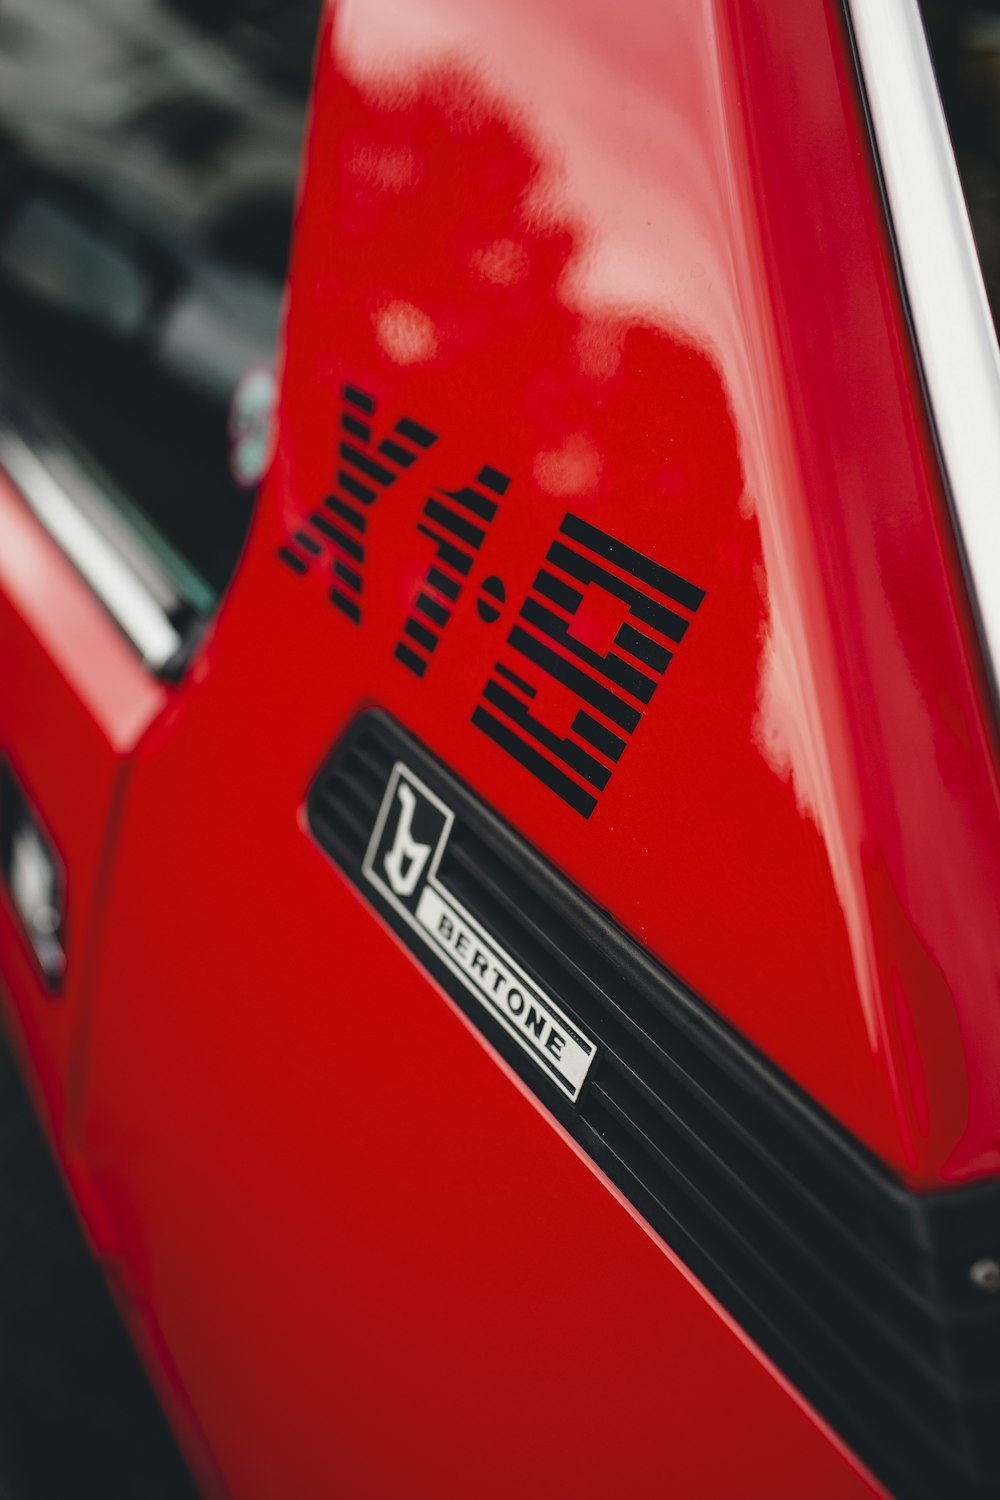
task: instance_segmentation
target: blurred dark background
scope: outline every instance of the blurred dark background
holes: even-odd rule
[[[92,484],[151,549],[181,598],[198,614],[208,615],[231,574],[244,540],[263,457],[250,411],[250,443],[235,397],[260,407],[267,380],[245,380],[273,367],[320,0],[0,0],[0,376],[7,399],[27,408],[37,439]]]
[[[995,326],[1000,327],[1000,0],[919,0],[938,83],[953,144]]]
[[[137,536],[169,581],[182,609],[199,619],[210,614],[239,557],[264,462],[275,350],[320,0],[0,0],[0,406],[30,428],[48,463],[126,546]],[[188,1500],[194,1488],[86,1245],[7,1048],[0,1041],[0,1500]]]
[[[99,1266],[91,1257],[6,1045],[0,1040],[0,1500],[66,1500],[73,1496],[114,1500],[194,1500],[195,1490],[107,1292]]]

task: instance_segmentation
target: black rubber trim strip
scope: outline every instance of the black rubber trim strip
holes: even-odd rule
[[[307,797],[308,823],[317,841],[443,988],[668,1243],[877,1475],[904,1500],[987,1500],[1000,1494],[1000,1298],[975,1286],[969,1268],[1000,1253],[1000,1182],[926,1194],[911,1191],[484,805],[467,787],[380,710],[356,719],[320,771]],[[362,863],[395,762],[402,761],[455,815],[438,873],[443,884],[597,1045],[597,1057],[575,1106],[532,1062],[363,876]]]

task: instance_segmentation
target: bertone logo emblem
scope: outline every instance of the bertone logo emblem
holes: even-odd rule
[[[363,864],[363,874],[435,955],[572,1101],[577,1100],[597,1052],[595,1045],[446,888],[438,873],[454,822],[454,812],[400,761],[393,766]]]

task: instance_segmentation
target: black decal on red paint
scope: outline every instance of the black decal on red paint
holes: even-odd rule
[[[567,514],[510,632],[507,660],[497,662],[471,722],[580,814],[588,819],[639,722],[705,594],[700,588],[577,516]],[[536,701],[546,681],[568,691],[581,703],[564,733],[553,727]],[[610,640],[602,640],[600,628],[587,630],[587,601],[598,593],[622,614]]]
[[[376,398],[349,383],[342,388],[342,407],[339,417],[338,465],[334,487],[305,525],[278,549],[278,556],[294,573],[303,574],[328,553],[331,577],[330,602],[356,625],[362,621],[368,509],[436,442],[439,435],[404,415],[386,436],[373,445],[371,420],[376,412]]]
[[[438,489],[426,499],[417,531],[434,542],[434,554],[427,568],[395,652],[396,659],[421,678],[459,599],[474,561],[510,483],[510,477],[489,466],[482,467],[471,484],[452,490]]]

